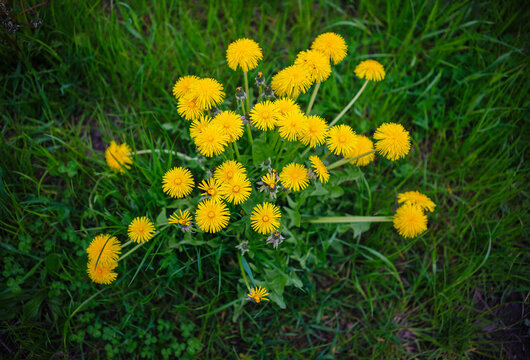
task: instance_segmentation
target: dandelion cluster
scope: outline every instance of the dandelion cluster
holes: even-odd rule
[[[422,233],[427,230],[427,217],[425,212],[432,212],[436,206],[432,200],[427,196],[416,191],[407,192],[398,194],[398,203],[403,204],[397,209],[393,219],[393,223],[395,228],[402,237],[411,238],[421,234]]]

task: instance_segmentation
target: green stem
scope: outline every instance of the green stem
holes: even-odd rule
[[[250,291],[251,287],[250,287],[244,270],[242,264],[241,259],[241,255],[239,251],[238,250],[237,255],[238,261],[240,268],[241,273],[243,277],[245,283],[250,293]]]
[[[275,165],[276,163],[277,165],[280,158],[281,154],[283,151],[285,144],[286,141],[281,141],[281,145],[276,157],[275,161]]]
[[[247,97],[246,95],[246,99],[247,107],[248,111],[250,111],[250,96],[248,78],[246,70],[244,73],[244,78],[245,90]]]
[[[142,242],[144,243],[140,243],[137,245],[132,249],[123,255],[117,260],[118,262],[124,259],[137,250],[138,248],[147,243],[148,242]],[[168,224],[163,226],[162,226],[159,231],[155,232],[152,237],[149,241],[153,241],[153,239],[165,229],[171,225]],[[125,244],[128,245],[132,240]]]
[[[367,223],[378,222],[389,222],[393,221],[393,216],[338,216],[336,217],[321,217],[313,218],[305,220],[303,218],[302,222],[313,223],[317,224],[320,223],[364,223],[369,222]]]
[[[311,148],[309,145],[301,155],[301,158],[304,158],[310,150]]]
[[[329,125],[329,127],[333,126],[353,105],[362,93],[367,85],[369,81],[370,80],[366,80],[362,87],[348,104],[337,116]]]
[[[171,154],[175,156],[180,157],[187,160],[194,161],[198,161],[202,160],[198,158],[194,158],[182,153],[171,150],[163,149],[148,149],[144,150],[139,150],[135,152],[131,153],[131,155],[138,155],[154,153],[166,153]]]
[[[317,94],[321,83],[319,82],[317,82],[315,86],[306,111],[306,115],[310,115],[309,114],[312,108]]]
[[[238,149],[237,142],[234,142],[233,145],[235,152],[238,162],[240,162],[240,154]]]
[[[288,162],[289,160],[294,154],[302,145],[302,143],[298,143],[284,158],[284,162],[282,162],[282,166],[286,159]]]
[[[321,157],[321,161],[322,160],[326,159],[330,154],[331,156],[331,152],[329,151]]]
[[[249,142],[251,149],[253,145],[253,139],[251,131],[250,124],[247,124],[247,130]]]
[[[349,162],[360,158],[371,154],[376,152],[377,150],[375,149],[355,157],[349,158],[344,158],[340,160],[337,161],[329,166],[328,165],[328,170],[330,170],[336,168],[345,164]]]

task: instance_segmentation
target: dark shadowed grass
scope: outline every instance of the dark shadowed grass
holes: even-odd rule
[[[287,359],[368,358],[523,358],[528,334],[528,230],[528,169],[523,159],[528,150],[528,26],[515,3],[372,1],[352,4],[329,2],[208,2],[137,1],[133,2],[53,2],[40,10],[44,25],[36,30],[23,29],[17,36],[2,35],[1,118],[2,129],[0,178],[2,279],[0,288],[2,352],[14,358],[107,358],[111,357],[170,358],[179,351],[194,353],[196,358]],[[285,289],[286,310],[273,304],[236,306],[245,295],[232,239],[215,238],[208,244],[179,244],[182,234],[171,230],[120,263],[118,280],[110,287],[94,286],[86,275],[86,246],[95,234],[103,231],[125,237],[125,227],[137,214],[163,219],[159,204],[165,204],[168,216],[175,207],[191,203],[169,201],[160,190],[161,174],[181,160],[166,154],[137,156],[132,170],[122,177],[107,171],[102,151],[113,138],[131,144],[134,149],[171,149],[194,156],[195,150],[169,90],[180,75],[213,76],[224,84],[227,93],[226,108],[235,107],[232,94],[243,78],[227,67],[224,58],[227,44],[240,37],[252,37],[263,47],[264,59],[250,77],[262,70],[267,78],[290,63],[320,32],[339,32],[348,42],[349,54],[320,89],[314,111],[331,121],[363,83],[352,75],[356,63],[371,57],[385,65],[387,76],[382,83],[370,84],[343,121],[368,136],[383,122],[398,121],[412,132],[413,148],[407,159],[393,164],[381,158],[362,173],[353,171],[337,180],[342,190],[333,190],[328,204],[318,196],[308,196],[301,212],[305,215],[392,215],[398,191],[419,190],[433,198],[438,208],[429,218],[429,232],[411,241],[399,237],[389,224],[359,225],[290,225],[299,260],[285,265],[302,281],[303,291],[293,286]],[[310,93],[299,98],[306,105]],[[285,249],[295,248],[287,239]]]

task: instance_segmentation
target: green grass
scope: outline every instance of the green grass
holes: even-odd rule
[[[44,25],[36,30],[23,29],[15,36],[2,33],[0,176],[1,217],[0,336],[2,352],[12,358],[123,358],[132,356],[166,358],[170,351],[195,351],[196,358],[287,359],[374,358],[507,358],[522,354],[521,343],[528,338],[528,325],[520,315],[530,287],[528,245],[528,168],[523,159],[528,152],[528,28],[517,3],[465,2],[360,1],[350,5],[329,1],[267,2],[256,4],[241,1],[219,2],[53,2],[39,9]],[[349,54],[320,89],[313,111],[331,121],[363,83],[352,74],[355,64],[372,57],[384,64],[387,74],[384,82],[370,85],[342,121],[367,135],[383,122],[398,121],[413,133],[413,149],[405,160],[393,163],[380,158],[362,173],[352,171],[332,192],[331,201],[308,195],[300,209],[303,215],[392,215],[397,192],[417,189],[429,195],[438,206],[429,219],[429,232],[410,241],[399,237],[390,224],[289,226],[292,236],[278,253],[292,256],[288,265],[280,255],[273,260],[301,287],[289,286],[284,291],[285,310],[273,303],[237,306],[245,293],[232,238],[219,238],[206,244],[179,244],[180,233],[168,231],[120,264],[118,280],[110,287],[92,285],[86,274],[86,247],[95,233],[106,231],[125,237],[124,227],[139,213],[157,219],[161,208],[176,206],[160,190],[161,175],[180,160],[168,155],[142,155],[125,177],[108,172],[102,150],[113,138],[128,142],[136,149],[166,148],[194,155],[195,150],[169,90],[180,75],[212,76],[224,83],[227,93],[226,108],[235,107],[234,88],[242,84],[241,75],[227,68],[224,57],[227,44],[240,37],[251,37],[261,44],[265,56],[258,69],[268,78],[291,62],[320,32],[340,32],[348,42]],[[518,307],[519,317],[508,323],[506,312]],[[267,272],[254,268],[256,280],[267,281]],[[310,94],[300,97],[301,104],[307,104]]]

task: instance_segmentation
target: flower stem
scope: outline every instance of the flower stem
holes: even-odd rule
[[[243,277],[243,278],[248,290],[250,291],[251,288],[250,287],[244,270],[242,264],[241,259],[241,255],[238,250],[237,256],[238,260],[238,261],[240,268],[241,273]]]
[[[310,150],[311,148],[312,147],[308,145],[308,146],[305,150],[301,155],[301,158],[304,158]]]
[[[302,143],[298,143],[284,158],[285,163],[286,162],[289,161],[289,160],[302,145]],[[282,164],[283,166],[283,161]]]
[[[253,145],[253,139],[251,131],[250,124],[247,124],[247,130],[248,136],[250,147],[254,146]]]
[[[329,127],[333,126],[353,105],[362,93],[364,90],[369,81],[370,80],[366,80],[362,87],[348,104],[337,116],[329,125]]]
[[[369,222],[367,223],[378,222],[389,222],[393,221],[393,216],[338,216],[336,217],[319,217],[302,220],[302,222],[313,223],[317,224],[320,223],[364,223]]]
[[[233,145],[238,162],[240,162],[240,154],[238,149],[237,142],[236,143],[234,140]]]
[[[320,86],[321,82],[317,82],[313,90],[313,92],[309,103],[306,111],[306,115],[310,115],[309,114],[312,108],[317,94]]]
[[[340,160],[337,161],[329,166],[328,165],[328,170],[330,170],[336,168],[345,164],[349,162],[360,158],[371,154],[376,152],[377,150],[375,149],[355,157],[349,158],[344,158]]]
[[[167,153],[191,161],[203,161],[199,158],[197,158],[191,157],[185,154],[171,150],[163,149],[148,149],[144,150],[139,150],[135,152],[132,153],[132,155],[138,155],[154,153]]]
[[[244,79],[245,89],[246,95],[247,111],[250,111],[250,99],[249,86],[247,73],[245,70],[244,75]]]
[[[283,151],[285,145],[285,141],[281,141],[281,145],[278,152],[275,160],[275,164],[278,164],[278,162],[280,158],[281,154]]]
[[[129,240],[129,241],[122,245],[121,247],[124,248],[131,244],[133,241],[134,240]]]

